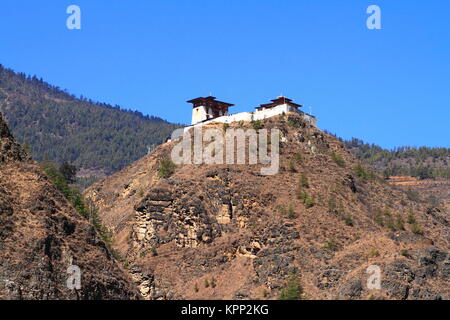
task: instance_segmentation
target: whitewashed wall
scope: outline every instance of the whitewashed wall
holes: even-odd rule
[[[206,111],[203,107],[204,114],[198,113],[202,115],[195,117],[195,119],[203,119],[194,122],[194,112],[193,110],[193,125],[185,128],[185,131],[193,127],[201,126],[206,124],[214,122],[225,123],[229,123],[243,121],[250,121],[263,120],[277,115],[286,114],[290,112],[302,113],[304,119],[310,122],[313,126],[317,127],[317,119],[313,116],[303,113],[292,107],[287,104],[283,104],[275,107],[262,110],[255,110],[255,112],[244,112],[220,117],[212,119],[208,121],[197,123],[197,122],[205,120],[207,116]]]
[[[262,110],[256,110],[254,113],[254,120],[262,120],[268,118],[285,113],[291,112],[295,112],[298,111],[294,108],[293,108],[286,104],[282,104],[275,107]]]
[[[192,115],[192,120],[191,124],[195,124],[203,121],[207,119],[207,115],[206,108],[203,106],[198,106],[200,107],[193,108]]]

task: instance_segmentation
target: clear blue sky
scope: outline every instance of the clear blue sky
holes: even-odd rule
[[[190,123],[191,106],[184,102],[192,98],[212,94],[222,100],[236,104],[232,112],[248,111],[282,93],[309,108],[318,116],[319,126],[347,139],[353,136],[390,148],[401,145],[450,146],[450,0],[411,1],[351,0],[291,0],[132,0],[124,1],[102,0],[28,0],[0,0],[0,63],[14,70],[37,76],[74,94],[159,116],[174,122]],[[382,30],[367,30],[366,25],[366,8],[372,4],[380,5],[382,12]],[[66,29],[66,8],[71,4],[80,5],[82,12],[82,30]]]

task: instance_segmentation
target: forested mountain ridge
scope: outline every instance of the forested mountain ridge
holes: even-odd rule
[[[357,138],[347,141],[343,141],[346,148],[365,164],[382,173],[386,176],[404,176],[404,175],[416,177],[421,179],[438,178],[438,177],[450,179],[450,148],[441,148],[419,147],[419,148],[407,146],[399,147],[392,150],[386,150],[374,144],[368,144]]]
[[[97,170],[104,173],[109,174],[121,169],[137,159],[143,156],[151,149],[163,142],[179,125],[172,124],[160,118],[152,116],[144,116],[141,112],[121,109],[120,107],[91,101],[82,97],[78,98],[34,76],[30,77],[22,73],[17,73],[0,65],[0,111],[6,119],[11,130],[18,141],[28,146],[34,159],[40,161],[47,159],[60,163],[66,161],[74,164],[80,168]]]
[[[57,87],[49,84],[35,76],[31,77],[5,68],[0,63],[0,112],[4,114],[10,128],[17,140],[27,147],[36,161],[51,160],[58,163],[69,162],[82,169],[89,169],[107,174],[118,171],[143,156],[151,149],[162,143],[178,125],[169,123],[161,118],[150,116],[145,116],[140,112],[122,109],[118,106],[113,106],[103,103],[94,102],[83,97],[78,98]],[[450,178],[450,148],[427,148],[400,147],[393,150],[387,150],[373,144],[366,143],[359,139],[354,138],[349,141],[340,140],[360,161],[387,176],[406,175],[422,178],[432,178],[439,177]]]

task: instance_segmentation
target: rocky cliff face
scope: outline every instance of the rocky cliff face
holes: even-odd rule
[[[295,114],[265,120],[263,126],[268,129],[277,128],[281,131],[280,172],[272,176],[261,176],[260,165],[180,165],[169,178],[159,178],[157,172],[162,159],[170,153],[174,143],[167,143],[126,169],[92,186],[85,194],[96,203],[103,220],[115,233],[116,247],[125,257],[125,264],[146,299],[276,299],[290,280],[295,279],[303,289],[302,299],[450,299],[450,262],[449,249],[450,235],[448,213],[438,208],[431,208],[426,203],[413,201],[401,190],[389,185],[376,175],[359,165],[353,156],[346,151],[337,139],[311,127]],[[380,269],[381,289],[370,289],[367,284],[369,266],[373,265]],[[230,127],[251,127],[249,123],[239,123]]]
[[[11,134],[9,129],[6,124],[3,120],[1,113],[0,116],[0,163],[5,163],[13,161],[29,160],[29,157],[23,149],[13,138]]]
[[[118,265],[90,223],[84,220],[56,189],[40,169],[38,165],[31,161],[20,145],[13,138],[0,115],[0,299],[134,299],[140,296],[131,281]],[[68,288],[67,282],[74,273],[68,267],[77,265],[81,272],[81,288],[73,290]]]

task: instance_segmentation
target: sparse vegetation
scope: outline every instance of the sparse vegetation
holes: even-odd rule
[[[310,196],[306,190],[304,190],[310,187],[308,178],[305,173],[301,173],[299,179],[298,187],[296,193],[298,199],[302,201],[306,208],[310,208],[314,206],[316,204],[316,200],[314,196]]]
[[[336,213],[337,205],[336,200],[336,196],[334,194],[330,194],[328,202],[328,212],[331,213]]]
[[[393,231],[402,230],[404,230],[404,223],[402,218],[399,214],[394,218],[388,208],[386,208],[382,216],[378,216],[377,219],[380,219],[379,224],[387,227]]]
[[[312,208],[315,204],[315,200],[314,196],[311,196],[305,191],[300,188],[297,191],[297,198],[302,201],[306,208]]]
[[[205,279],[204,284],[205,288],[208,288],[210,285],[209,281],[207,280],[209,279]]]
[[[198,284],[196,282],[194,286],[194,291],[195,293],[199,292]]]
[[[378,225],[383,226],[384,226],[384,222],[383,215],[380,209],[378,209],[375,211],[374,218],[375,221]]]
[[[323,247],[324,250],[331,251],[336,251],[340,250],[341,246],[340,242],[339,244],[335,239],[328,239]]]
[[[342,156],[336,153],[332,153],[331,156],[332,158],[335,162],[337,164],[341,167],[345,167],[345,162]]]
[[[416,221],[415,217],[413,213],[410,213],[408,216],[407,222],[409,223],[407,224],[415,224],[416,222]]]
[[[296,153],[294,156],[295,162],[298,164],[303,164],[304,160],[304,158],[302,154],[300,153]]]
[[[418,223],[414,223],[411,228],[411,231],[415,234],[419,235],[423,235],[424,233],[423,229],[421,227]]]
[[[263,125],[261,120],[255,120],[257,121],[252,121],[251,124],[253,129],[255,130],[259,130],[263,128]]]
[[[229,129],[230,125],[227,123],[223,123],[223,131],[225,132]]]
[[[350,215],[345,215],[347,216],[343,216],[345,217],[343,218],[346,225],[348,226],[352,226],[352,227],[354,226],[354,222],[352,216]]]
[[[375,248],[373,248],[369,251],[368,256],[370,258],[378,257],[380,255],[379,251]]]
[[[355,172],[358,177],[363,181],[372,180],[375,178],[375,174],[371,171],[367,170],[360,164],[358,164],[355,169]]]
[[[300,178],[299,183],[300,187],[305,188],[309,188],[309,183],[308,178],[305,173],[302,172],[300,175]]]
[[[116,251],[112,250],[111,245],[112,243],[111,234],[107,228],[101,222],[97,209],[92,201],[85,201],[79,191],[75,188],[69,186],[70,180],[67,174],[63,174],[54,162],[46,161],[40,164],[40,165],[43,170],[56,187],[73,206],[81,216],[88,220],[94,226],[101,238],[105,243],[113,254],[119,259]]]
[[[377,224],[381,226],[387,227],[393,231],[402,230],[406,229],[405,228],[403,219],[400,214],[397,214],[395,218],[394,218],[389,209],[390,208],[385,208],[383,212],[381,210],[377,209],[374,214],[374,219]]]
[[[312,208],[315,204],[316,203],[315,200],[314,195],[313,197],[309,197],[306,193],[306,196],[304,200],[304,205],[305,203],[306,208]]]
[[[297,172],[296,164],[294,160],[292,158],[289,162],[289,171],[293,173]]]
[[[303,293],[303,289],[300,284],[300,282],[297,275],[295,273],[290,275],[289,279],[288,279],[286,287],[282,289],[279,298],[279,300],[300,300]]]
[[[396,220],[396,229],[399,230],[405,230],[403,218],[399,215],[397,215]]]
[[[288,126],[295,128],[299,128],[301,127],[300,122],[297,118],[290,116],[288,116],[287,121]]]
[[[158,169],[158,173],[159,177],[163,178],[167,178],[171,176],[174,173],[176,166],[167,156],[166,158],[162,159],[160,163],[160,165]]]
[[[385,209],[384,215],[385,219],[385,226],[394,231],[396,230],[395,223],[395,222],[391,214],[388,210],[389,209]]]
[[[406,249],[402,249],[400,253],[402,256],[409,258],[411,257],[409,251]]]
[[[282,214],[290,219],[294,219],[298,217],[298,215],[296,211],[295,210],[294,206],[291,204],[289,204],[289,206],[287,208],[283,206],[280,206],[279,209]]]
[[[297,217],[298,215],[295,211],[295,210],[292,204],[290,205],[289,205],[287,213],[288,218],[293,219]]]

